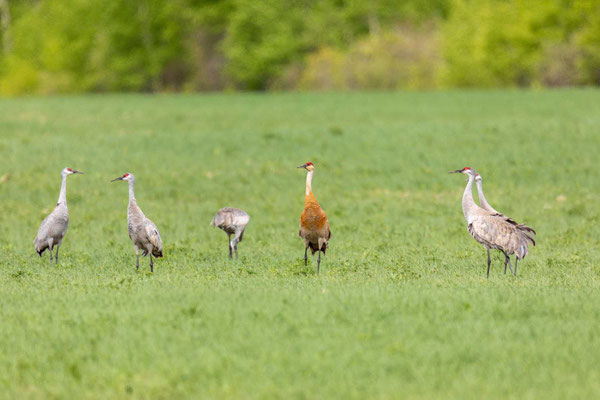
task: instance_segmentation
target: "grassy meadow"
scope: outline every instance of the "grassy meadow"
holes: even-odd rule
[[[315,398],[424,399],[589,398],[600,397],[600,174],[597,163],[600,146],[600,90],[464,91],[429,93],[219,94],[207,95],[104,95],[0,100],[0,398],[122,398],[309,399]],[[460,206],[465,177],[446,173],[469,165],[482,174],[487,198],[495,208],[537,229],[537,245],[519,266],[519,276],[503,275],[503,257],[493,252],[491,278],[485,279],[485,251],[469,236]],[[295,168],[308,160],[316,163],[313,191],[329,218],[333,236],[317,277],[315,256],[305,268],[298,224],[304,201],[305,171]],[[109,181],[129,171],[136,176],[136,197],[143,212],[159,226],[166,252],[150,275],[147,258],[141,258],[140,273],[135,272],[135,254],[126,229],[127,183]],[[39,224],[58,199],[61,169],[67,165],[86,173],[68,177],[69,230],[60,251],[60,265],[50,267],[47,252],[41,260],[32,248]],[[224,205],[242,208],[252,216],[235,262],[227,259],[227,235],[209,226],[213,214]]]

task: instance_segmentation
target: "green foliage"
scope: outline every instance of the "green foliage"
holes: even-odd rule
[[[343,88],[420,88],[470,86],[478,87],[591,85],[600,83],[600,3],[590,0],[529,2],[524,0],[411,0],[399,2],[390,0],[276,0],[264,2],[245,0],[117,0],[106,3],[89,0],[9,0],[11,21],[6,32],[0,28],[0,40],[10,36],[11,46],[2,46],[0,53],[0,94],[129,91],[179,91],[237,89],[251,90],[305,88],[314,89]]]
[[[3,59],[1,84],[7,93],[31,89],[31,81],[37,84],[36,91],[47,92],[126,90],[148,90],[160,88],[161,75],[181,51],[181,22],[177,17],[178,6],[176,2],[164,2],[160,0],[114,1],[106,3],[84,0],[65,1],[59,0],[46,0],[33,7],[14,23],[12,30],[14,38],[14,49]],[[33,79],[18,78],[29,71],[35,71]],[[22,83],[16,85],[11,82],[15,80]]]
[[[282,67],[299,56],[305,45],[302,40],[302,34],[304,29],[303,14],[303,7],[290,7],[289,1],[283,0],[276,0],[267,2],[254,2],[238,1],[236,11],[231,17],[224,43],[224,51],[229,61],[227,68],[228,72],[235,83],[245,89],[264,89],[271,77],[278,76]]]
[[[581,27],[576,36],[577,43],[581,51],[581,56],[578,60],[582,75],[582,81],[591,84],[600,85],[600,3],[593,1],[579,1],[577,10],[581,15]]]
[[[532,3],[524,0],[486,0],[480,1],[456,0],[452,3],[450,15],[443,29],[445,66],[440,79],[445,86],[479,86],[490,87],[513,86],[528,86],[552,83],[552,77],[545,78],[546,69],[562,62],[563,68],[557,72],[558,78],[573,77],[564,84],[591,84],[596,82],[584,70],[597,70],[600,65],[580,50],[572,39],[578,35],[589,38],[583,40],[591,50],[600,48],[600,41],[594,41],[593,26],[598,26],[588,14],[599,8],[596,6],[582,7],[590,1],[584,0],[569,2],[556,0]],[[585,60],[586,68],[581,68],[579,57]],[[565,63],[564,57],[573,59]]]
[[[397,2],[387,0],[374,2],[366,1],[346,1],[328,0],[299,2],[286,0],[279,0],[267,2],[248,2],[244,0],[238,0],[230,20],[224,45],[224,53],[229,61],[228,70],[236,85],[251,89],[264,89],[283,75],[286,66],[296,63],[314,48],[331,47],[338,50],[361,45],[354,43],[369,33],[377,34],[382,29],[387,29],[404,20],[419,22],[437,17],[445,12],[445,0],[432,1],[426,4],[420,1],[407,1],[399,6]],[[390,37],[385,35],[380,38],[385,41]],[[377,82],[373,87],[382,87]],[[389,61],[383,60],[383,64]]]
[[[600,145],[600,90],[557,90],[414,93],[229,94],[172,96],[110,95],[0,100],[0,195],[2,202],[0,241],[0,391],[5,398],[379,398],[550,398],[599,398],[600,370],[595,349],[600,347],[600,219],[597,150]],[[485,278],[485,251],[468,235],[460,204],[465,179],[446,172],[469,165],[483,174],[487,199],[500,211],[537,229],[537,245],[519,266],[519,277],[502,274],[502,256],[494,251],[490,280]],[[305,173],[295,167],[309,160],[317,164],[312,188],[330,220],[333,235],[318,278],[314,257],[305,268],[297,224],[303,206]],[[137,174],[136,197],[144,212],[158,224],[165,246],[165,257],[157,261],[152,276],[145,258],[136,274],[134,251],[126,232],[127,186],[110,180],[127,171]],[[32,242],[39,224],[58,198],[60,169],[68,165],[86,173],[69,177],[67,195],[71,220],[58,267],[35,255]],[[252,215],[236,263],[227,260],[227,235],[208,225],[213,213],[222,206],[239,206]]]
[[[429,27],[418,29],[406,26],[395,30],[370,35],[354,44],[346,51],[325,47],[307,57],[298,84],[300,88],[313,90],[348,89],[425,89],[435,87],[436,73],[435,69],[439,62],[439,41],[435,36],[437,31]]]

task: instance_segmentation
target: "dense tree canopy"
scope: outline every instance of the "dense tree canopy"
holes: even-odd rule
[[[160,91],[297,89],[424,88],[475,86],[491,87],[518,86],[600,85],[600,2],[593,0],[552,0],[534,3],[524,0],[408,0],[400,2],[389,0],[272,0],[267,2],[243,0],[0,0],[0,94],[121,91]]]

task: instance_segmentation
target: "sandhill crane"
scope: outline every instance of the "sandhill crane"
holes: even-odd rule
[[[462,173],[468,175],[469,179],[462,198],[462,206],[464,215],[467,222],[468,230],[472,237],[478,242],[483,245],[487,252],[487,276],[489,276],[491,262],[489,250],[494,249],[502,251],[507,257],[515,253],[515,276],[518,261],[524,258],[528,253],[528,246],[530,242],[535,246],[535,241],[531,235],[526,231],[519,229],[518,226],[511,222],[503,215],[485,210],[477,205],[473,200],[472,189],[473,183],[475,179],[476,172],[468,166],[460,170],[452,171],[449,173]]]
[[[299,236],[304,240],[305,248],[305,256],[304,254],[305,265],[307,265],[307,252],[309,247],[313,256],[315,252],[319,252],[318,258],[317,275],[319,274],[321,255],[322,251],[324,255],[328,247],[328,241],[331,236],[328,220],[326,215],[318,203],[312,191],[311,183],[314,171],[314,164],[311,161],[297,168],[305,168],[307,172],[305,199],[305,205],[300,220],[300,225]]]
[[[493,213],[501,215],[505,217],[507,221],[518,227],[518,229],[534,235],[536,234],[536,231],[532,228],[524,224],[520,224],[511,218],[506,216],[502,213],[494,209],[487,201],[484,194],[482,187],[482,176],[478,173],[476,173],[475,180],[478,192],[479,202],[482,208]],[[510,258],[505,253],[505,267],[504,272],[506,273],[507,263],[510,267]],[[516,267],[515,269],[515,275],[516,273]],[[512,269],[511,267],[511,272],[513,272]]]
[[[50,263],[52,266],[52,252],[55,245],[56,247],[55,264],[58,264],[58,258],[59,248],[66,233],[68,226],[69,218],[66,197],[66,182],[67,176],[74,174],[84,174],[82,172],[68,168],[64,168],[61,172],[62,182],[59,197],[55,208],[42,222],[39,228],[38,233],[34,241],[34,247],[40,258],[47,248],[50,254]]]
[[[136,258],[136,270],[139,270],[139,253],[141,248],[143,256],[150,255],[150,269],[153,273],[153,257],[163,257],[163,248],[161,238],[158,230],[156,226],[151,220],[146,217],[137,204],[134,192],[135,176],[129,173],[125,173],[124,175],[113,180],[110,182],[121,181],[127,181],[129,185],[129,201],[127,213],[128,231],[129,236],[133,243],[135,248]]]
[[[226,232],[228,236],[229,257],[231,260],[233,251],[235,251],[236,259],[238,258],[237,248],[237,244],[242,241],[245,229],[249,222],[250,218],[246,212],[237,208],[226,207],[219,210],[212,219],[210,225],[217,227]],[[233,239],[231,239],[231,234],[235,235]]]

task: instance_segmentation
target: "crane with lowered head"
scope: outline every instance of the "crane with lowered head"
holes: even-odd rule
[[[216,213],[211,221],[210,225],[219,228],[225,232],[228,236],[229,257],[231,260],[233,251],[235,251],[236,259],[238,258],[237,248],[237,244],[242,241],[245,229],[249,222],[250,216],[244,211],[238,208],[226,207],[221,209]],[[235,235],[233,239],[231,239],[231,234]]]

